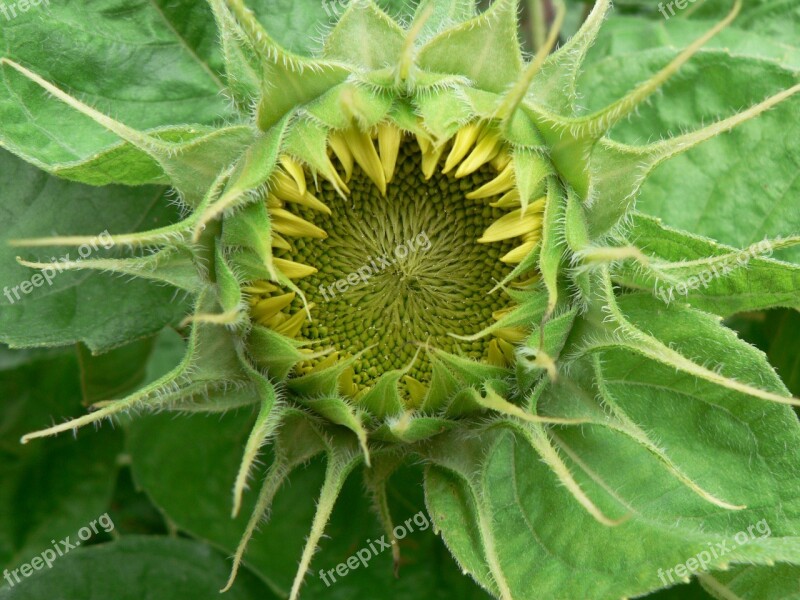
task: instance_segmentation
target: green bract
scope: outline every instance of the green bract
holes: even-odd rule
[[[757,521],[782,500],[769,475],[784,446],[797,448],[798,426],[790,405],[798,405],[762,356],[719,322],[734,312],[800,304],[799,267],[761,255],[796,245],[800,237],[783,237],[741,250],[671,228],[635,209],[641,187],[659,165],[762,114],[800,91],[800,84],[697,131],[637,146],[612,140],[608,132],[642,106],[740,12],[740,1],[726,18],[617,100],[592,112],[579,108],[578,77],[612,3],[600,0],[573,38],[553,52],[564,11],[534,57],[524,58],[517,37],[517,1],[497,0],[480,15],[472,0],[423,0],[408,23],[395,21],[370,0],[352,0],[312,58],[283,49],[240,0],[210,0],[224,57],[222,81],[232,106],[227,126],[187,125],[136,130],[16,59],[0,58],[5,80],[25,89],[31,104],[5,102],[3,116],[24,126],[2,128],[0,143],[22,158],[62,178],[94,185],[170,184],[185,212],[181,221],[140,232],[110,235],[113,245],[130,248],[129,257],[92,257],[58,262],[58,271],[94,269],[170,285],[191,299],[187,353],[176,369],[126,398],[100,403],[86,416],[25,436],[22,442],[63,432],[131,410],[219,411],[255,405],[257,413],[234,485],[233,515],[238,513],[262,445],[270,444],[274,457],[235,559],[229,588],[257,526],[290,472],[319,454],[326,458],[326,475],[289,597],[296,599],[343,484],[360,467],[389,540],[395,535],[385,487],[394,472],[410,460],[424,462],[426,500],[433,521],[462,569],[497,598],[614,598],[635,596],[668,584],[659,573]],[[800,561],[800,504],[786,497],[780,510],[768,515],[773,535],[709,560],[705,568],[719,570],[737,562]],[[21,116],[45,105],[86,128],[98,141],[78,150],[51,143]],[[13,240],[16,247],[86,246],[93,235]],[[20,264],[46,271],[57,266],[31,257]],[[742,465],[754,461],[748,489],[744,488]]]

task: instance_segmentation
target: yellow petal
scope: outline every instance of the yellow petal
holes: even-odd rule
[[[547,197],[542,197],[531,203],[524,209],[525,215],[529,212],[540,213],[544,212],[547,200]]]
[[[511,344],[499,338],[495,338],[500,349],[504,355],[506,359],[509,364],[514,364],[516,361],[515,347]]]
[[[532,212],[528,212],[523,216],[520,208],[505,215],[493,223],[485,232],[482,238],[477,241],[480,243],[488,243],[500,241],[520,236],[539,229],[542,223],[542,215]]]
[[[289,202],[302,205],[307,207],[327,214],[331,214],[330,209],[307,190],[304,182],[303,189],[298,188],[297,181],[282,172],[277,172],[272,179],[273,188],[270,197],[274,196],[279,202]],[[274,205],[269,202],[274,202],[271,198],[268,202],[268,206],[273,207]]]
[[[334,365],[337,361],[339,356],[338,352],[332,352],[323,359],[319,361],[312,365],[308,372],[318,372],[323,370]]]
[[[500,208],[510,208],[521,207],[521,197],[518,189],[514,188],[505,194],[496,202],[490,204],[490,206]]]
[[[422,169],[425,179],[428,180],[432,177],[435,172],[445,148],[446,146],[442,145],[437,148],[432,147],[426,152],[422,153]]]
[[[307,319],[307,313],[305,309],[300,309],[290,317],[273,329],[278,333],[293,338],[297,336],[300,332]],[[309,310],[313,305],[313,303],[308,306]]]
[[[482,126],[477,123],[471,123],[461,128],[456,134],[451,151],[446,159],[445,166],[442,172],[447,174],[460,163],[470,150],[477,140],[482,130]]]
[[[395,126],[388,124],[383,124],[378,126],[378,140],[381,162],[383,166],[386,182],[390,183],[393,177],[402,137],[402,131]]]
[[[303,195],[307,190],[307,185],[304,170],[301,164],[292,158],[284,155],[280,159],[280,163],[285,170],[292,178],[296,183],[299,191]]]
[[[270,209],[269,213],[272,227],[274,231],[293,237],[307,237],[323,239],[327,238],[327,234],[324,230],[294,214],[284,209]]]
[[[320,170],[320,174],[333,185],[339,195],[344,196],[349,195],[350,191],[344,180],[341,177],[331,161],[326,155],[322,158],[325,161],[323,165],[324,169]]]
[[[353,169],[353,156],[342,134],[340,133],[333,133],[329,138],[328,143],[341,164],[345,171],[345,181],[349,182],[351,178]]]
[[[507,264],[518,264],[522,262],[537,245],[539,241],[526,241],[521,245],[512,250],[499,259],[500,261]]]
[[[271,245],[273,248],[277,248],[289,251],[291,251],[292,247],[290,243],[284,238],[278,234],[273,231],[271,235]]]
[[[386,177],[380,159],[370,136],[356,128],[352,128],[345,131],[343,135],[349,149],[354,159],[362,169],[375,184],[384,196],[386,192]]]
[[[510,153],[504,149],[499,152],[497,156],[490,161],[492,165],[498,172],[503,171],[510,162],[512,158]]]
[[[493,131],[486,131],[478,141],[475,147],[472,151],[461,163],[456,171],[455,176],[458,178],[464,177],[474,172],[486,163],[493,159],[500,152],[501,146],[501,139],[499,134]]]
[[[504,170],[494,179],[477,189],[467,194],[466,197],[472,199],[485,198],[506,193],[514,188],[515,182],[515,172],[512,164],[508,164]]]
[[[317,272],[316,268],[303,264],[280,258],[273,258],[273,263],[275,267],[290,279],[301,279]]]
[[[293,201],[295,203],[323,213],[328,215],[332,214],[330,208],[307,190],[300,199]]]
[[[293,292],[282,295],[268,298],[257,301],[251,310],[253,316],[260,320],[267,320],[291,304],[297,294]]]
[[[280,312],[268,319],[258,321],[264,325],[274,330],[278,327],[288,319],[288,315],[282,312]]]
[[[273,174],[271,181],[273,194],[282,200],[289,201],[296,201],[303,197],[303,193],[301,193],[295,180],[286,173],[278,171]]]
[[[420,133],[415,133],[415,137],[421,152],[423,154],[429,151],[432,145],[432,140],[428,137]]]

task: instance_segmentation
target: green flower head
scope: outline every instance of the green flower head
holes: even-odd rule
[[[353,470],[361,466],[390,539],[393,531],[385,484],[398,467],[410,458],[428,465],[426,486],[468,490],[472,510],[459,515],[478,532],[471,544],[446,538],[464,569],[500,599],[522,598],[519,581],[508,581],[492,540],[487,498],[463,462],[500,446],[509,434],[527,446],[547,468],[573,501],[606,528],[624,527],[631,513],[623,503],[594,498],[576,468],[581,462],[561,434],[592,426],[654,456],[671,479],[705,504],[731,513],[744,507],[728,490],[706,489],[703,478],[685,471],[614,396],[615,357],[625,355],[726,394],[786,405],[797,403],[778,382],[736,376],[735,367],[715,369],[712,349],[701,350],[669,333],[670,319],[691,321],[698,335],[738,343],[714,318],[681,302],[665,304],[652,291],[700,275],[728,251],[704,245],[712,259],[672,262],[646,237],[679,240],[677,233],[636,212],[637,194],[650,173],[663,162],[756,117],[799,91],[799,85],[700,130],[638,146],[611,140],[607,132],[647,102],[697,51],[737,16],[739,0],[729,16],[616,102],[589,114],[578,106],[577,87],[584,60],[610,8],[610,0],[598,0],[576,35],[555,50],[565,10],[558,3],[554,26],[534,56],[525,57],[518,42],[517,0],[497,0],[480,14],[471,0],[422,0],[408,23],[395,21],[370,0],[352,0],[326,35],[317,56],[299,56],[281,47],[241,0],[210,0],[224,57],[224,83],[240,121],[218,128],[184,126],[180,131],[138,131],[88,105],[21,64],[2,58],[3,69],[21,76],[119,137],[130,162],[147,166],[128,172],[126,183],[169,182],[185,210],[182,221],[146,232],[112,235],[113,243],[134,250],[128,258],[94,258],[62,264],[61,269],[96,269],[164,282],[191,295],[194,309],[184,322],[188,335],[187,355],[173,371],[125,399],[102,403],[86,416],[25,436],[26,441],[67,431],[129,411],[183,410],[217,412],[252,405],[257,413],[234,486],[233,514],[237,514],[263,444],[271,443],[274,457],[235,560],[230,587],[250,539],[288,473],[318,454],[327,457],[326,477],[290,597],[296,599],[342,485]],[[16,240],[18,246],[80,245],[86,237]],[[108,183],[107,175],[99,161],[90,183]],[[789,237],[772,243],[776,249],[798,242]],[[429,501],[434,521],[444,505]],[[48,263],[22,261],[33,268],[48,268]]]

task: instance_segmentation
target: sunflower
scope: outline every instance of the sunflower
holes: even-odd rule
[[[611,3],[600,0],[576,36],[554,52],[564,13],[561,6],[545,44],[526,62],[517,39],[516,0],[498,0],[482,14],[465,2],[462,15],[437,10],[435,2],[422,2],[411,22],[403,27],[368,0],[353,0],[326,37],[318,58],[297,57],[279,46],[240,0],[211,1],[220,32],[230,99],[249,118],[222,131],[191,130],[178,141],[134,130],[91,108],[21,65],[5,60],[7,65],[116,134],[162,169],[189,213],[180,223],[143,233],[113,236],[115,243],[144,250],[133,257],[65,263],[60,268],[99,269],[163,281],[193,295],[196,307],[184,324],[189,328],[187,356],[170,374],[125,399],[100,404],[92,414],[26,436],[23,441],[67,431],[130,410],[223,410],[255,404],[258,410],[233,491],[235,515],[262,445],[271,440],[275,456],[236,558],[230,585],[252,534],[288,473],[317,453],[328,456],[327,475],[290,597],[296,598],[341,487],[354,468],[363,465],[384,526],[393,537],[385,490],[387,477],[409,456],[435,461],[451,440],[502,424],[526,439],[580,505],[599,521],[612,527],[624,518],[607,516],[579,486],[553,441],[550,429],[594,422],[623,432],[663,459],[674,476],[708,502],[732,511],[740,507],[707,491],[680,471],[617,407],[610,414],[578,414],[564,402],[539,403],[548,386],[599,367],[592,352],[618,346],[720,387],[786,405],[795,402],[784,394],[753,387],[695,363],[637,325],[619,308],[612,267],[628,260],[652,275],[655,265],[623,235],[639,189],[649,173],[663,161],[761,114],[798,91],[796,87],[702,130],[646,146],[626,146],[609,140],[605,134],[655,93],[709,39],[735,18],[738,9],[625,97],[593,115],[576,109],[576,77]],[[79,237],[17,241],[22,246],[84,243]]]

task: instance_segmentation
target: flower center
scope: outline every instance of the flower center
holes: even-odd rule
[[[422,383],[430,379],[430,364],[421,348],[426,344],[446,351],[479,360],[485,359],[491,336],[475,341],[462,341],[451,336],[475,334],[493,323],[493,313],[510,305],[510,299],[501,291],[490,292],[513,268],[499,260],[516,246],[512,240],[491,244],[477,243],[485,231],[507,212],[490,206],[486,199],[469,199],[464,196],[498,176],[496,171],[489,163],[462,179],[436,170],[427,180],[422,172],[422,157],[416,143],[406,140],[400,145],[394,177],[384,196],[364,171],[355,165],[348,187],[351,193],[343,199],[326,180],[322,182],[317,197],[332,210],[330,215],[295,205],[291,210],[326,233],[325,239],[299,238],[292,240],[292,251],[276,251],[276,256],[313,266],[319,271],[296,282],[312,306],[312,321],[304,323],[299,337],[324,343],[338,349],[342,356],[360,355],[354,366],[353,382],[358,389],[372,385],[382,373],[414,364],[408,374]]]

